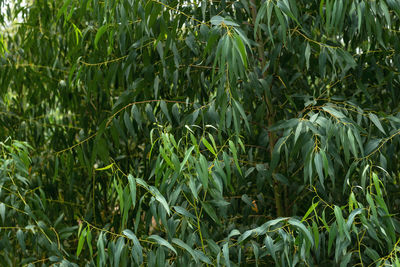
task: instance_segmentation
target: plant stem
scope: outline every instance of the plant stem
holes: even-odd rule
[[[275,202],[277,217],[283,217],[284,213],[284,209],[281,198],[281,187],[278,181],[274,180],[274,184],[273,186]],[[275,114],[274,107],[272,103],[272,97],[271,92],[267,92],[269,93],[264,94],[264,98],[267,105],[268,111],[267,120],[269,128],[274,124],[274,120]],[[266,58],[264,52],[265,50],[263,42],[260,36],[260,31],[258,28],[257,33],[257,42],[258,46],[257,46],[259,57],[261,61],[261,69],[263,70],[266,65]],[[269,132],[269,150],[272,159],[272,155],[274,147],[276,141],[276,137],[274,133]],[[257,13],[255,0],[250,0],[251,13],[253,21],[254,26],[257,17]],[[264,70],[262,74],[263,78],[266,78],[267,74],[267,70]]]
[[[204,253],[205,255],[206,253],[204,243],[204,242],[201,229],[200,222],[200,216],[197,211],[197,208],[196,201],[194,201],[195,204],[194,208],[197,221],[197,225],[200,239],[202,247],[202,249]],[[210,265],[206,264],[207,267]]]

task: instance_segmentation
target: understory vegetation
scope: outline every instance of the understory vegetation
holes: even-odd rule
[[[126,0],[20,0],[0,1],[0,266],[400,266],[400,108],[400,0],[242,0],[238,1]]]

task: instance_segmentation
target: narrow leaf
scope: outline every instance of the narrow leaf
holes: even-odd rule
[[[98,48],[97,45],[101,37],[106,31],[109,25],[108,24],[104,24],[106,25],[101,26],[98,30],[95,37],[94,44],[96,49]]]
[[[136,208],[135,207],[136,201],[136,185],[135,178],[130,174],[129,173],[128,177],[130,192],[132,203],[132,209]]]
[[[220,225],[221,223],[213,207],[209,204],[205,202],[201,202],[202,206],[206,212],[214,221]]]
[[[319,200],[318,202],[312,204],[311,206],[303,217],[301,221],[302,222],[306,220],[311,212],[313,212],[318,205],[319,204]]]
[[[82,250],[84,243],[84,242],[86,239],[86,235],[87,229],[85,228],[82,232],[79,238],[77,249],[76,255],[77,255],[78,258]]]
[[[177,255],[177,253],[173,246],[167,241],[161,237],[156,235],[152,235],[148,237],[148,239],[152,240],[163,246],[167,247],[168,248],[172,251]]]
[[[298,228],[305,236],[312,245],[313,247],[314,243],[314,240],[310,232],[306,227],[304,224],[297,220],[292,218],[288,220],[288,223]]]
[[[316,153],[314,157],[314,161],[317,173],[318,173],[319,179],[322,187],[324,188],[324,182],[323,165],[322,158],[320,152]]]
[[[229,253],[229,243],[227,243],[229,242],[225,243],[222,250],[224,257],[226,266],[230,267],[231,265],[230,266]]]
[[[198,263],[198,258],[194,251],[191,247],[181,240],[177,238],[173,238],[172,240],[172,244],[173,243],[186,250],[192,257],[195,261],[197,265]]]
[[[371,113],[369,113],[369,117],[371,120],[375,125],[382,133],[386,134],[386,133],[381,124],[379,119],[375,114]]]
[[[323,109],[324,110],[329,113],[333,116],[339,119],[344,118],[345,116],[342,112],[338,111],[337,110],[333,108],[328,106],[324,106]]]

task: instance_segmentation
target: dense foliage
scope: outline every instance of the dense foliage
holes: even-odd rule
[[[202,266],[271,266],[363,266],[400,265],[400,185],[399,139],[400,129],[399,91],[400,79],[400,2],[395,0],[243,0],[239,1],[93,0],[66,0],[0,1],[0,240],[0,261],[3,266]]]

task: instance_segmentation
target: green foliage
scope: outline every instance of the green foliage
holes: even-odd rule
[[[329,0],[321,1],[267,0],[219,1],[99,0],[17,1],[1,2],[0,35],[0,205],[0,260],[4,266],[78,266],[270,266],[365,266],[399,265],[400,225],[398,211],[400,207],[399,184],[400,115],[398,110],[400,4],[392,0]]]
[[[20,264],[39,263],[43,261],[42,257],[47,258],[46,261],[53,262],[62,262],[67,266],[78,266],[64,260],[64,255],[68,255],[67,250],[71,249],[70,244],[64,244],[65,240],[75,233],[78,227],[74,225],[66,225],[64,220],[65,214],[58,212],[51,208],[49,201],[46,197],[46,192],[37,186],[38,178],[33,176],[31,172],[31,160],[29,156],[29,150],[33,148],[23,142],[8,140],[0,143],[1,154],[0,163],[0,182],[1,186],[0,195],[1,239],[0,244],[1,248],[0,259],[4,266],[15,266]],[[48,216],[52,214],[57,216]]]

